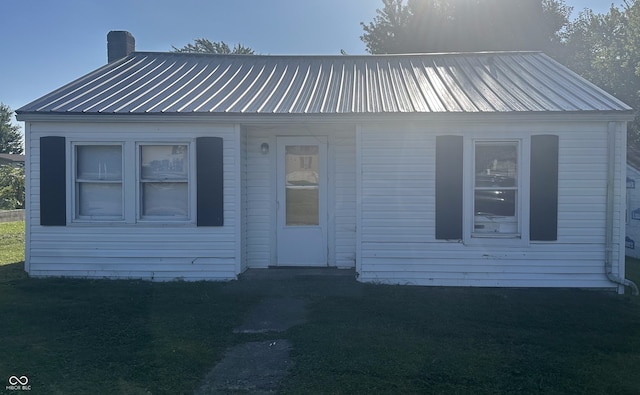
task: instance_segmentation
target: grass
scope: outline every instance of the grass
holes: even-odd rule
[[[640,298],[596,291],[533,289],[434,288],[359,284],[348,278],[299,276],[293,280],[249,280],[227,283],[154,283],[135,281],[93,281],[62,279],[30,279],[22,274],[20,224],[0,224],[3,257],[0,263],[0,382],[13,375],[29,377],[32,394],[102,393],[127,394],[176,394],[192,392],[229,347],[247,341],[287,338],[293,345],[292,369],[281,390],[282,394],[318,393],[551,394],[637,394],[640,390]],[[278,334],[234,334],[232,329],[240,324],[247,312],[265,296],[305,297],[309,307],[307,323]],[[629,260],[627,276],[640,283],[640,261]]]
[[[24,261],[24,235],[25,229],[24,222],[6,222],[4,223],[0,223],[0,265],[4,264],[21,262]]]

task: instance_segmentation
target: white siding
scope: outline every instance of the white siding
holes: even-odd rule
[[[247,232],[246,236],[247,266],[251,268],[266,268],[272,263],[272,239],[275,235],[275,194],[274,190],[275,180],[272,167],[275,166],[272,160],[272,156],[275,149],[275,140],[270,137],[254,132],[247,132],[246,159],[246,202],[247,206],[246,215]],[[261,154],[261,143],[269,144],[271,152],[267,154]]]
[[[99,278],[137,278],[159,280],[183,279],[188,280],[211,279],[227,280],[236,278],[238,271],[237,243],[239,239],[236,219],[239,214],[238,200],[239,188],[237,165],[237,133],[233,126],[215,126],[199,124],[171,123],[159,124],[137,123],[73,123],[31,123],[26,141],[30,152],[29,175],[29,239],[27,265],[29,273],[34,276],[65,276]],[[149,142],[191,139],[203,136],[215,136],[224,138],[224,227],[196,227],[195,224],[147,224],[137,223],[83,224],[69,223],[64,227],[40,226],[39,161],[40,138],[44,136],[65,136],[68,150],[72,141],[130,141]],[[72,164],[68,163],[67,183],[71,182],[69,169]],[[191,190],[195,195],[195,185],[191,185]]]
[[[626,247],[626,255],[636,258],[640,258],[640,172],[631,165],[627,165],[626,177],[632,181],[632,187],[627,189],[626,230],[626,236],[628,239],[628,244]]]
[[[415,123],[385,122],[357,125],[275,125],[246,127],[189,123],[26,123],[26,147],[30,159],[26,166],[28,174],[28,202],[26,268],[34,276],[68,276],[101,278],[190,279],[233,279],[244,269],[267,267],[275,261],[275,149],[277,135],[327,135],[329,144],[329,230],[329,266],[357,267],[360,280],[404,284],[474,286],[564,286],[615,288],[603,274],[604,259],[607,145],[607,122],[537,122],[489,123]],[[224,138],[224,227],[197,227],[193,224],[172,225],[132,224],[69,224],[65,227],[43,227],[39,225],[39,138],[52,135],[65,136],[69,147],[71,141],[168,141],[174,139],[194,139],[201,136],[216,136]],[[551,242],[466,244],[435,240],[435,137],[447,133],[475,136],[507,137],[518,136],[525,138],[533,134],[556,134],[560,137],[558,240]],[[618,158],[616,162],[614,236],[614,271],[623,274],[624,208],[624,123],[616,124]],[[268,143],[272,149],[265,155],[260,150],[261,143]]]
[[[240,200],[241,202],[241,209],[240,224],[241,222],[240,241],[241,271],[242,272],[247,269],[247,192],[247,134],[240,131],[240,162],[241,184]]]
[[[355,134],[352,130],[345,133],[337,133],[334,138],[335,164],[334,184],[335,188],[335,266],[343,268],[350,268],[355,267],[356,259],[356,170],[355,145]]]
[[[247,266],[253,268],[266,268],[275,262],[276,213],[275,192],[275,158],[276,136],[309,135],[320,135],[329,137],[328,157],[329,163],[328,203],[329,227],[328,231],[329,265],[344,268],[355,267],[355,225],[356,209],[355,198],[356,194],[355,181],[355,134],[353,126],[338,126],[329,124],[325,126],[316,126],[312,128],[307,125],[298,127],[289,125],[279,127],[271,126],[267,128],[253,127],[246,130],[246,178],[245,197],[247,206],[246,217],[247,230],[246,234]],[[271,151],[265,155],[259,150],[263,142],[269,144]]]
[[[362,202],[360,237],[362,241],[359,271],[359,280],[418,285],[572,287],[616,287],[604,275],[605,210],[607,167],[607,122],[574,124],[548,123],[452,124],[409,125],[405,124],[363,125],[358,148],[362,163],[359,196]],[[435,137],[447,133],[480,137],[519,136],[525,138],[533,134],[559,134],[559,183],[558,240],[553,242],[512,243],[508,240],[472,245],[435,239]],[[619,232],[621,217],[620,170],[617,165],[614,229],[615,251],[624,236]],[[618,154],[624,145],[621,130],[618,135]],[[621,257],[615,252],[614,266],[616,271]]]

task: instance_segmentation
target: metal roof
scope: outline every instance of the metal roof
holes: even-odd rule
[[[618,111],[631,111],[628,106],[540,52],[518,52],[394,55],[344,56],[205,55],[197,54],[135,52],[120,60],[113,62],[19,109],[18,114],[307,114],[438,113],[483,113]]]

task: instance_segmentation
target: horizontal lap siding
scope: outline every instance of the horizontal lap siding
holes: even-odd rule
[[[233,126],[221,127],[208,125],[174,124],[44,124],[32,124],[28,142],[31,154],[30,179],[30,230],[29,264],[31,276],[60,276],[98,278],[136,278],[156,280],[200,280],[204,279],[221,280],[233,279],[237,276],[236,237],[236,216],[239,210],[236,201],[237,178],[236,163],[237,141]],[[44,227],[39,225],[40,180],[38,151],[41,136],[64,136],[69,141],[120,141],[159,142],[173,140],[189,140],[204,136],[223,137],[224,227],[198,227],[194,225],[148,224],[69,224],[63,227]]]
[[[356,169],[355,146],[355,132],[344,132],[337,133],[334,139],[334,146],[336,163],[335,164],[335,255],[336,267],[348,268],[355,267],[356,233]]]
[[[241,176],[241,199],[240,197],[241,205],[241,216],[240,220],[241,226],[240,238],[241,270],[242,273],[248,267],[247,250],[247,196],[246,192],[247,182],[247,138],[246,133],[240,133],[240,158],[241,162],[240,166],[241,170],[240,172]]]
[[[274,256],[275,238],[275,187],[276,183],[274,169],[276,135],[301,136],[310,134],[328,136],[329,148],[328,160],[333,159],[333,163],[329,163],[329,194],[334,194],[329,199],[328,216],[333,219],[333,228],[328,228],[328,237],[333,238],[334,254],[332,260],[337,267],[355,267],[356,192],[355,181],[356,176],[355,163],[355,131],[327,124],[325,128],[317,127],[311,132],[305,127],[300,131],[293,127],[284,128],[275,132],[256,129],[246,131],[247,146],[245,199],[247,209],[245,222],[247,226],[246,239],[248,267],[261,268],[270,266]],[[260,150],[261,145],[266,142],[270,145],[270,153],[265,155]]]
[[[267,142],[274,153],[276,148],[275,141],[266,136],[253,132],[246,132],[247,145],[246,150],[246,179],[245,196],[247,208],[245,222],[247,226],[246,242],[247,258],[247,267],[252,268],[267,268],[271,263],[271,241],[275,231],[275,225],[272,229],[272,224],[275,219],[275,213],[274,190],[276,181],[273,177],[271,155],[261,153],[261,144]]]
[[[435,195],[434,191],[435,177],[435,136],[427,135],[417,132],[404,132],[396,127],[391,131],[382,129],[378,130],[362,130],[362,236],[363,272],[368,271],[369,254],[382,249],[389,243],[421,243],[434,238],[435,222]],[[389,269],[393,270],[397,265],[390,265]]]
[[[627,176],[635,183],[634,188],[630,188],[626,190],[627,194],[627,201],[628,205],[627,210],[626,236],[629,237],[631,244],[625,250],[626,255],[639,259],[640,257],[640,220],[633,218],[632,213],[636,210],[640,209],[640,172],[628,164],[626,172]]]
[[[559,173],[558,240],[553,242],[532,242],[526,247],[503,245],[466,245],[461,242],[436,241],[435,236],[435,137],[440,134],[457,134],[474,133],[477,137],[482,135],[478,128],[472,126],[448,127],[444,133],[432,124],[421,129],[397,124],[386,127],[372,126],[362,128],[361,156],[362,160],[361,195],[362,205],[361,234],[362,244],[360,280],[388,283],[453,286],[614,287],[603,275],[604,256],[607,148],[606,123],[585,126],[583,130],[574,130],[569,124],[549,125],[542,129],[538,126],[528,129],[526,125],[512,125],[513,129],[525,133],[534,130],[533,134],[556,134],[560,136]],[[614,238],[619,241],[620,214],[616,212]],[[616,210],[620,209],[621,195],[616,192]],[[493,127],[484,125],[489,132]],[[616,186],[621,180],[616,177]]]

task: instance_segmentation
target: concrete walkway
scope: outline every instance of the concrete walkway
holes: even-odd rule
[[[285,332],[294,326],[304,324],[307,318],[307,301],[303,296],[313,295],[313,289],[299,287],[301,278],[311,278],[318,281],[319,292],[331,293],[331,284],[338,282],[355,282],[355,272],[351,270],[286,268],[276,269],[249,270],[242,274],[238,282],[230,285],[229,292],[257,292],[263,297],[260,303],[248,312],[243,323],[233,330],[236,334],[276,334]],[[224,357],[210,372],[195,394],[269,394],[277,392],[283,379],[286,377],[292,366],[290,355],[292,344],[285,338],[265,341],[252,341],[240,344],[227,350]],[[277,286],[270,288],[262,288],[261,281],[266,281]]]
[[[234,333],[255,333],[278,332],[283,332],[293,326],[301,324],[305,322],[306,315],[305,300],[288,297],[281,297],[279,298],[268,298],[264,300],[250,312],[242,325],[234,330]]]
[[[287,375],[290,367],[290,360],[289,353],[292,345],[286,340],[271,340],[269,341],[243,343],[229,350],[222,361],[208,374],[203,385],[195,393],[196,395],[215,394],[231,394],[235,393],[244,394],[271,394],[277,391],[283,378]]]

